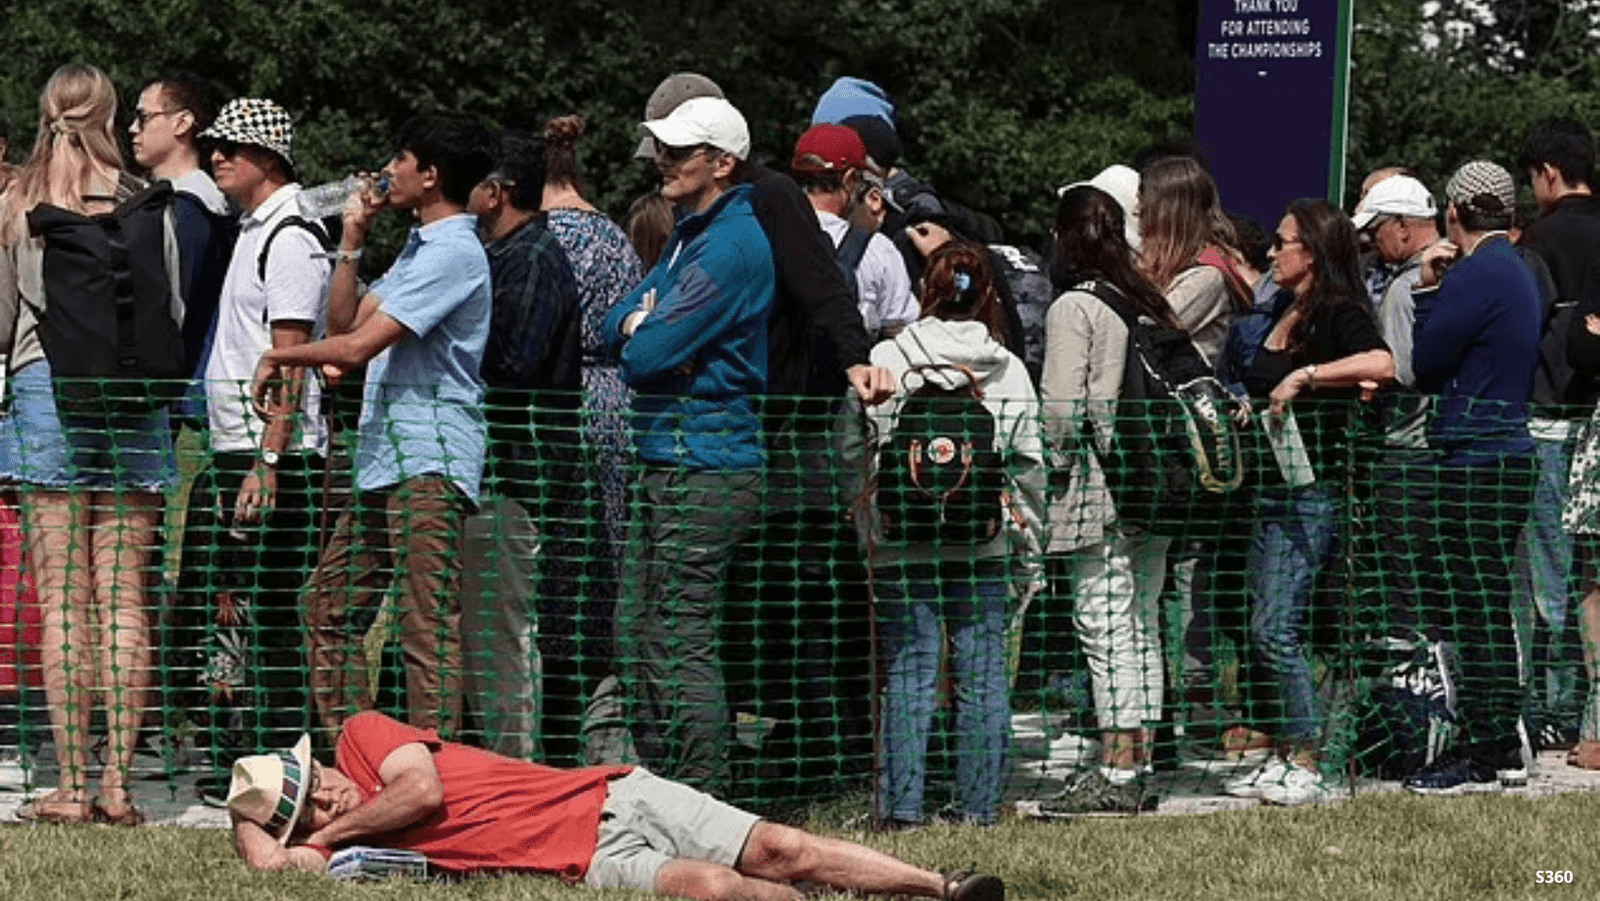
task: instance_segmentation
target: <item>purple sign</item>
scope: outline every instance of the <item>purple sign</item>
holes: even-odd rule
[[[1196,133],[1207,154],[1224,203],[1228,210],[1256,217],[1270,234],[1289,200],[1300,197],[1326,197],[1338,204],[1342,199],[1346,123],[1350,0],[1202,0],[1196,51]]]

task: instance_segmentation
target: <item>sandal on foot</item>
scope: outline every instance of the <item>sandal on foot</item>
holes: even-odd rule
[[[146,823],[146,815],[129,801],[125,801],[120,805],[103,805],[97,798],[93,805],[93,815],[96,822],[115,826],[136,827]]]
[[[1579,742],[1569,753],[1566,759],[1568,765],[1580,768],[1594,770],[1600,769],[1600,742],[1589,740]]]
[[[63,799],[61,790],[57,791],[30,803],[22,805],[16,809],[15,815],[20,821],[68,825],[93,823],[95,819],[93,808],[88,802]]]
[[[1005,901],[1005,884],[999,877],[967,871],[945,874],[943,897],[944,901]]]

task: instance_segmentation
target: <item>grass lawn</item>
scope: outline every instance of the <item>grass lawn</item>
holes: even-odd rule
[[[1494,797],[1428,799],[1397,795],[1366,795],[1345,804],[1319,808],[1261,809],[1194,816],[1063,822],[1008,821],[998,828],[935,827],[917,833],[866,837],[867,842],[918,864],[945,870],[975,864],[1006,879],[1010,899],[1218,898],[1239,901],[1262,899],[1577,899],[1600,895],[1600,794],[1571,794],[1537,799]],[[151,827],[130,831],[101,827],[0,827],[0,899],[96,899],[100,901],[235,901],[379,899],[594,899],[646,897],[637,893],[570,888],[550,878],[515,877],[472,880],[455,886],[394,882],[353,886],[303,874],[252,874],[236,860],[225,832]],[[1571,884],[1536,882],[1538,870],[1571,872]],[[860,833],[832,830],[848,838],[864,839]]]

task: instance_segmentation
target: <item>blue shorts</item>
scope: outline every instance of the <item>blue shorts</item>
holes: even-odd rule
[[[43,360],[29,364],[11,377],[11,403],[0,422],[0,481],[46,488],[128,489],[161,493],[176,482],[176,466],[168,414],[165,409],[143,416],[85,420],[58,417],[49,365]]]

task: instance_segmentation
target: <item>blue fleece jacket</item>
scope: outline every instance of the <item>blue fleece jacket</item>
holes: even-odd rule
[[[648,463],[706,471],[762,469],[766,461],[755,401],[767,388],[768,322],[775,289],[775,271],[769,244],[752,211],[747,184],[722,193],[706,211],[682,218],[667,242],[661,260],[632,293],[608,314],[603,329],[608,348],[620,357],[622,378],[636,391],[633,428],[639,456]],[[620,334],[621,324],[653,289],[657,303],[629,339]]]
[[[1504,455],[1532,455],[1534,446],[1527,430],[1527,406],[1538,361],[1542,314],[1539,289],[1533,275],[1503,235],[1484,238],[1471,254],[1453,265],[1436,290],[1414,291],[1415,309],[1413,368],[1419,390],[1440,395],[1431,434],[1432,443],[1445,453],[1445,462],[1454,465],[1488,465]]]

